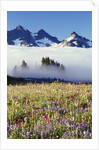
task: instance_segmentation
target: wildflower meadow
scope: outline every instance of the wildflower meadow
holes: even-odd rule
[[[31,83],[15,85],[8,85],[7,90],[7,138],[10,139],[91,139],[92,137],[92,84],[79,83],[77,84],[64,83],[60,82],[60,83],[55,82],[49,83],[45,83],[41,82],[43,83]]]

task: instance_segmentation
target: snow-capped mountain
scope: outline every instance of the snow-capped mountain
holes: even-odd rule
[[[7,31],[7,41],[8,45],[21,45],[22,47],[22,45],[26,46],[28,45],[31,46],[29,45],[33,46],[37,46],[37,43],[36,45],[35,41],[34,37],[33,37],[31,32],[23,27],[19,25],[20,26],[18,26],[14,29],[10,31]]]
[[[45,31],[42,29],[37,32],[38,33],[33,33],[23,27],[19,25],[20,26],[18,26],[14,29],[10,31],[7,31],[7,41],[8,45],[14,45],[27,46],[31,46],[42,47],[46,47],[50,46],[54,43],[60,43],[60,42],[57,38],[50,35]]]
[[[92,47],[92,41],[89,41],[91,40],[84,38],[86,37],[79,36],[76,32],[72,32],[69,38],[66,39],[61,42],[62,43],[57,44],[53,44],[52,47],[77,47],[88,48]]]
[[[53,45],[51,44],[55,43],[59,44],[60,42],[57,38],[50,35],[45,31],[42,29],[40,30],[36,33],[34,33],[34,37],[36,41],[37,45],[41,46],[39,47],[46,46],[48,46],[46,47]]]
[[[49,46],[57,48],[55,47],[79,47],[88,48],[92,47],[92,41],[89,41],[91,40],[84,38],[86,37],[79,36],[76,32],[72,32],[69,38],[66,39],[62,41],[59,41],[57,37],[52,36],[42,29],[35,33],[33,33],[26,29],[20,25],[18,26],[14,29],[9,31],[7,31],[7,41],[8,45],[14,45],[27,46],[31,47],[29,46],[40,47],[49,47]]]

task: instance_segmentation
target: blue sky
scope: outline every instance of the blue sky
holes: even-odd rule
[[[92,40],[92,12],[90,11],[8,11],[7,14],[7,30],[11,30],[15,28],[16,26],[21,25],[29,30],[34,33],[41,29],[43,29],[49,33],[50,34],[57,37],[60,41],[61,40],[68,38],[73,31],[74,31],[80,35],[85,37],[91,40]]]

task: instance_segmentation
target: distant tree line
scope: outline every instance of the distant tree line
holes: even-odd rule
[[[58,63],[60,62],[54,61],[54,59],[50,59],[49,57],[44,57],[46,58],[43,57],[41,61],[43,67],[44,65],[49,66],[54,66],[63,71],[64,69],[65,71],[65,66],[64,68],[63,64]],[[20,69],[22,69],[28,71],[26,70],[30,68],[29,67],[25,61],[26,60],[23,60],[21,65],[19,66],[15,65],[14,69],[13,70],[13,74],[16,75],[19,71],[20,73]]]
[[[41,61],[42,65],[53,66],[59,67],[60,69],[64,70],[66,68],[62,65],[64,64],[60,64],[59,62],[56,61],[55,63],[54,59],[50,59],[49,57],[44,57],[46,58],[43,57]]]
[[[23,60],[21,66],[19,66],[15,65],[13,71],[14,74],[16,74],[18,70],[19,67],[21,67],[21,69],[29,69],[29,68],[26,62],[24,61],[26,60]]]

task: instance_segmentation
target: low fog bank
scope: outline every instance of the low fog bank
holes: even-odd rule
[[[83,48],[76,48],[72,47],[62,48],[49,48],[51,47],[45,48],[47,47],[43,48],[37,47],[38,48],[32,47],[28,47],[12,46],[8,46],[8,57],[7,62],[8,60],[7,67],[8,75],[15,77],[34,78],[52,78],[63,79],[67,81],[82,82],[92,82],[92,50],[90,47],[89,49]],[[43,66],[43,68],[41,63],[42,57],[48,57],[52,59],[53,59],[61,64],[63,64],[65,68],[64,70],[60,70],[60,69],[53,66]],[[28,68],[24,68],[20,67],[24,59],[27,64]],[[16,64],[17,68],[17,69],[15,72],[14,68]]]

